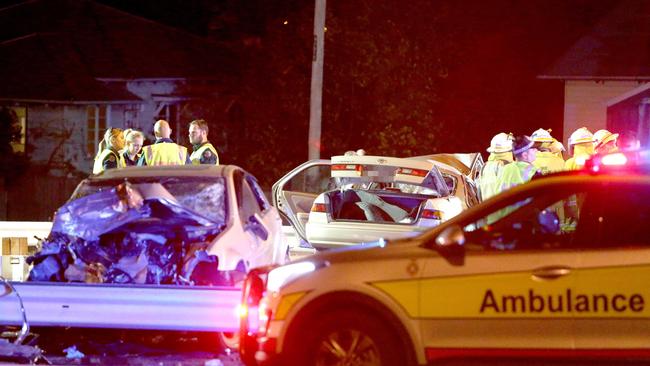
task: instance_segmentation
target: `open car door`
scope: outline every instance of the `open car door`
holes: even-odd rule
[[[330,181],[330,160],[322,159],[308,161],[295,168],[277,181],[272,188],[272,203],[278,210],[283,218],[283,221],[287,221],[295,229],[296,233],[303,242],[307,243],[305,228],[313,202],[318,195],[328,190],[328,186]]]

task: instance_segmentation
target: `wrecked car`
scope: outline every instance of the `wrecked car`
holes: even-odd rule
[[[231,284],[241,278],[251,268],[284,262],[287,249],[281,237],[281,222],[278,212],[268,201],[254,177],[238,166],[209,166],[130,167],[110,170],[83,180],[75,190],[67,203],[57,210],[50,235],[42,244],[42,249],[28,260],[33,266],[29,276],[30,281],[81,282],[92,283],[183,284]]]
[[[330,160],[314,160],[304,163],[282,177],[273,187],[274,204],[293,227],[300,240],[295,240],[291,252],[299,257],[310,251],[333,248],[366,242],[373,242],[381,238],[390,239],[416,235],[457,215],[462,211],[479,203],[478,189],[475,180],[484,164],[479,153],[460,153],[456,154],[440,154],[403,158],[382,156],[356,155],[333,156]]]

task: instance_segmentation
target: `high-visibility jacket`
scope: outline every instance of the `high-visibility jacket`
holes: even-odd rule
[[[532,178],[536,172],[535,166],[525,161],[515,161],[515,162],[508,164],[504,167],[500,178],[498,182],[498,191],[501,192],[511,188],[517,185],[522,184],[532,179]]]
[[[556,172],[564,170],[565,162],[561,157],[554,153],[549,151],[538,151],[536,154],[536,158],[533,164],[537,170],[538,170],[543,174],[547,174],[552,172]]]
[[[219,165],[219,159],[217,151],[211,143],[208,142],[204,143],[190,155],[190,159],[193,165],[200,165],[204,154],[208,149],[216,157],[216,161],[215,165]]]
[[[485,200],[495,195],[498,191],[498,180],[500,177],[504,166],[513,161],[512,154],[510,151],[505,153],[492,153],[488,158],[488,160],[482,169],[479,181],[479,188],[481,195],[481,199]]]
[[[104,149],[96,158],[94,162],[93,169],[93,174],[98,174],[104,171],[104,162],[108,159],[113,158],[117,165],[115,166],[119,167],[120,165],[119,161],[120,161],[119,157],[117,153],[111,149]]]
[[[577,144],[573,146],[574,153],[572,157],[566,160],[564,167],[565,170],[574,170],[581,169],[584,165],[586,161],[594,154],[593,145],[590,143],[584,143],[582,144]]]
[[[144,157],[144,160],[147,166],[168,165],[185,165],[187,158],[187,148],[176,144],[172,142],[162,142],[142,147],[142,153]]]
[[[127,166],[133,166],[137,165],[137,163],[141,155],[142,154],[137,154],[135,158],[136,159],[131,160],[129,157],[128,152],[127,150],[121,150],[119,156],[119,163],[118,167],[123,168]]]

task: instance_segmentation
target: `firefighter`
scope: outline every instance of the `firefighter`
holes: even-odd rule
[[[136,166],[140,157],[144,139],[142,132],[136,130],[128,129],[124,131],[125,141],[126,142],[125,147],[120,154],[120,167],[132,166]]]
[[[93,174],[98,174],[108,169],[117,168],[119,163],[119,150],[123,149],[125,142],[122,129],[112,127],[107,129],[102,140],[99,144],[98,152],[94,160],[93,170]]]
[[[505,165],[498,181],[498,190],[501,192],[528,181],[533,177],[537,170],[533,164],[536,158],[538,144],[527,136],[517,136],[513,144],[513,153],[515,160],[515,162]]]
[[[568,140],[569,148],[572,157],[565,162],[565,170],[574,170],[582,168],[587,160],[594,154],[593,145],[593,134],[585,127],[581,127],[572,133]]]
[[[561,156],[560,146],[558,146],[559,142],[550,135],[551,130],[545,130],[540,128],[531,135],[531,140],[538,144],[538,150],[533,164],[538,171],[543,174],[547,174],[552,172],[563,171],[565,162]],[[560,155],[557,154],[559,149]]]
[[[482,200],[487,199],[496,194],[498,186],[497,182],[501,174],[503,167],[513,161],[512,148],[512,135],[504,133],[499,133],[492,138],[490,145],[487,150],[490,154],[486,163],[481,171],[481,174],[479,180],[479,187]]]
[[[179,165],[190,164],[189,157],[187,153],[187,148],[176,144],[170,138],[172,130],[166,120],[158,120],[154,126],[154,133],[156,140],[154,144],[146,146],[142,148],[142,155],[138,161],[138,165],[143,166],[170,165]]]
[[[204,164],[219,165],[219,159],[218,154],[215,148],[208,140],[207,135],[208,137],[209,128],[207,122],[201,118],[190,122],[189,127],[189,140],[193,147],[193,151],[190,157],[192,164],[197,165]]]
[[[606,154],[613,153],[618,151],[617,145],[617,141],[619,134],[614,134],[609,131],[605,129],[597,130],[593,135],[594,153],[603,155]]]

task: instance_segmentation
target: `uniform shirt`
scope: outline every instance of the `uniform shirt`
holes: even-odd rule
[[[586,161],[593,155],[593,145],[590,143],[585,143],[583,144],[577,144],[573,146],[574,154],[571,158],[566,161],[564,169],[567,170],[574,170],[581,169],[584,165]]]
[[[504,166],[502,174],[498,182],[499,189],[499,193],[518,185],[530,181],[536,172],[534,165],[524,161],[516,161]]]
[[[538,151],[536,154],[536,158],[533,164],[537,170],[539,170],[542,174],[546,174],[560,171],[564,170],[565,162],[561,157],[552,152],[548,151]]]
[[[485,200],[495,195],[498,191],[498,181],[505,165],[513,161],[512,154],[511,152],[490,154],[488,160],[481,171],[481,175],[479,179],[479,188],[481,195],[481,199]]]
[[[200,144],[193,145],[193,151],[190,157],[192,164],[197,165],[204,164],[219,165],[219,160],[218,153],[211,143],[207,142]]]
[[[124,150],[120,155],[120,159],[121,167],[132,166],[136,166],[138,163],[138,161],[141,156],[141,154],[137,154],[135,159],[133,160],[130,159],[129,154],[127,150]]]
[[[104,171],[104,170],[118,168],[119,156],[118,152],[111,148],[106,148],[108,149],[104,149],[96,159],[94,163],[93,170],[93,174],[98,174]]]
[[[178,148],[173,153],[173,159],[169,159],[174,163],[166,163],[165,165],[175,165],[192,164],[187,153],[187,149],[185,147],[175,144],[172,139],[166,138],[160,138],[155,141],[154,145],[159,144],[172,144]],[[162,157],[154,153],[154,149],[151,144],[147,146],[143,147],[140,158],[139,159],[137,165],[141,166],[154,165],[164,165],[157,163],[153,164],[146,158],[149,153],[154,160],[158,160]]]

